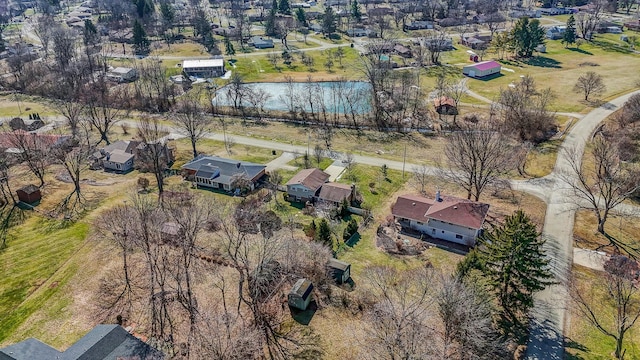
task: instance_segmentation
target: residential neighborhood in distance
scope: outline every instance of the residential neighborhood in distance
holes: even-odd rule
[[[640,306],[640,141],[640,11],[639,1],[526,2],[370,0],[249,1],[153,0],[0,0],[0,270],[0,360],[65,359],[426,359],[626,359],[638,357]]]

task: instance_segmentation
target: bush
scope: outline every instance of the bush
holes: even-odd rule
[[[352,218],[347,225],[347,226],[344,230],[343,234],[343,238],[345,241],[349,239],[358,232],[358,224],[356,220]]]
[[[147,191],[150,184],[150,181],[145,177],[139,177],[137,181],[138,186],[142,189],[142,190]]]

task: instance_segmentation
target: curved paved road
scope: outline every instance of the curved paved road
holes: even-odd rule
[[[545,178],[516,183],[514,187],[519,190],[530,192],[546,197],[548,203],[542,235],[547,239],[545,247],[547,253],[551,259],[551,268],[559,284],[551,286],[536,295],[535,304],[532,314],[533,318],[530,340],[525,359],[547,360],[564,359],[564,324],[567,302],[567,286],[566,281],[571,270],[571,264],[573,260],[573,232],[575,213],[576,208],[570,191],[563,181],[558,180],[555,174],[570,173],[571,169],[565,149],[575,149],[582,155],[586,143],[600,123],[628,100],[632,95],[640,93],[640,90],[635,92],[619,97],[595,109],[583,117],[571,130],[567,135],[559,150],[555,167],[553,173]]]

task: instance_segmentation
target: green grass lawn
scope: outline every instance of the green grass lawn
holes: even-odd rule
[[[585,320],[581,316],[574,308],[572,308],[570,322],[567,330],[568,339],[565,349],[569,355],[566,359],[604,360],[613,358],[612,354],[615,349],[615,341],[610,337],[606,336]],[[635,360],[640,359],[640,330],[637,326],[631,329],[625,336],[626,340],[623,347],[626,349],[625,359]],[[574,266],[573,270],[578,286],[582,286],[586,287],[595,281],[597,277],[602,275],[596,272],[580,266]],[[610,312],[614,308],[599,307],[597,310],[601,319],[612,318]],[[605,321],[606,325],[611,327],[612,323]],[[605,296],[602,294],[596,294],[596,296]]]
[[[198,140],[197,149],[199,153],[229,158],[261,164],[265,164],[281,155],[281,151],[277,151],[275,157],[272,153],[270,149],[251,146],[250,145],[236,144],[232,146],[230,154],[226,152],[223,142],[206,139]],[[176,159],[173,168],[178,168],[191,160],[193,157],[190,141],[186,138],[175,140],[176,150]],[[228,137],[232,139],[233,135]]]
[[[313,154],[310,154],[310,158],[311,166],[323,170],[325,169],[334,162],[334,160],[330,158],[322,157],[320,163],[318,164]],[[299,156],[289,162],[288,161],[288,165],[295,166],[302,168],[304,167],[304,161],[303,156]]]
[[[502,61],[503,65],[502,76],[485,80],[475,79],[469,79],[467,84],[470,89],[490,99],[496,98],[500,91],[519,79],[521,75],[531,75],[536,81],[539,88],[550,87],[556,96],[551,108],[552,110],[568,112],[580,112],[592,108],[594,104],[584,102],[580,95],[572,91],[574,85],[577,78],[588,71],[593,71],[603,76],[607,90],[600,98],[605,99],[616,97],[637,87],[638,76],[628,72],[629,66],[640,61],[640,55],[620,51],[617,44],[611,45],[611,34],[597,35],[595,43],[588,43],[583,45],[578,49],[574,47],[566,48],[558,41],[547,41],[547,52],[527,61]],[[443,60],[451,64],[459,64],[468,63],[466,52],[467,48],[456,43],[457,50],[443,54]],[[483,57],[487,61],[496,55],[490,54]]]
[[[81,248],[89,228],[87,224],[80,222],[61,228],[59,222],[43,220],[36,216],[30,216],[24,223],[14,228],[9,232],[13,235],[8,241],[8,247],[0,252],[0,268],[3,275],[0,279],[0,344],[12,334],[31,315],[53,301],[57,306],[50,308],[51,316],[55,316],[69,298],[61,295],[60,290],[78,270],[78,264],[68,264],[67,261]]]
[[[359,56],[357,51],[349,47],[343,47],[345,55],[340,66],[338,59],[334,60],[334,65],[330,71],[324,65],[327,58],[327,51],[313,50],[304,53],[314,59],[314,65],[309,68],[301,63],[301,54],[292,52],[292,62],[290,66],[285,65],[280,57],[275,66],[271,63],[266,55],[262,56],[245,56],[238,54],[234,57],[237,59],[235,71],[242,75],[248,82],[284,81],[284,76],[288,75],[293,77],[298,81],[305,81],[308,75],[317,78],[332,78],[343,76],[349,79],[357,79],[361,76],[356,70],[355,65]]]
[[[346,170],[338,182],[348,184],[355,183],[357,190],[363,197],[363,207],[370,209],[378,209],[382,203],[388,200],[390,196],[401,188],[409,178],[408,174],[403,180],[401,171],[391,170],[387,170],[387,179],[384,178],[380,167],[376,167],[357,164],[352,166],[352,170]]]

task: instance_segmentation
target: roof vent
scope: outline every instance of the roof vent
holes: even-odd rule
[[[413,201],[412,206],[415,206],[417,204],[414,202]]]
[[[457,210],[459,208],[456,206],[452,207]]]
[[[239,169],[241,167],[241,163],[239,161],[236,165],[237,168]]]

